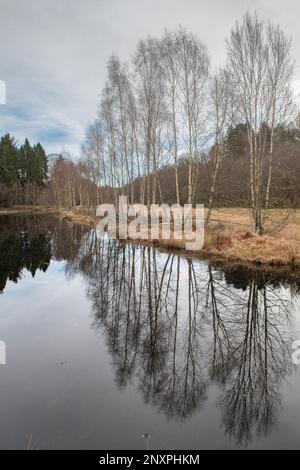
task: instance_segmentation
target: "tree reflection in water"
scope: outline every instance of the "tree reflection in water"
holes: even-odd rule
[[[1,217],[0,244],[0,294],[2,294],[6,286],[8,280],[12,281],[16,283],[22,278],[22,274],[24,269],[30,272],[34,278],[36,270],[46,271],[49,265],[51,258],[51,237],[46,227],[42,231],[37,219],[33,217],[28,224],[28,217],[22,216],[17,216],[13,217]]]
[[[79,250],[83,236],[89,229],[52,216],[26,215],[0,216],[0,295],[4,292],[8,280],[16,283],[21,280],[25,270],[29,271],[34,278],[37,271],[47,272],[51,259],[61,260],[65,259],[72,260],[78,256]]]
[[[105,333],[108,349],[113,358],[117,386],[123,388],[135,382],[146,403],[150,403],[171,418],[185,420],[202,407],[212,384],[217,386],[220,394],[218,403],[225,432],[241,445],[269,434],[275,426],[281,403],[280,386],[292,371],[290,352],[293,312],[293,298],[299,294],[299,280],[284,279],[281,275],[235,268],[225,271],[219,267],[170,254],[163,254],[149,247],[119,243],[104,236],[97,236],[96,231],[55,220],[42,234],[26,230],[28,243],[17,237],[13,239],[1,235],[0,242],[8,254],[10,244],[18,246],[18,255],[11,266],[7,256],[0,266],[1,287],[3,291],[7,278],[17,280],[23,268],[46,269],[51,258],[67,260],[66,273],[71,276],[77,273],[83,274],[87,285],[87,293],[93,308],[93,326]],[[31,249],[37,242],[39,247],[30,258]]]
[[[300,291],[297,282],[291,283],[285,279],[281,282],[279,276],[248,270],[236,269],[224,272],[218,268],[171,254],[163,254],[149,247],[121,244],[107,238],[98,238],[92,230],[85,239],[79,256],[69,269],[84,272],[88,286],[88,295],[92,302],[94,314],[93,326],[105,331],[109,351],[113,356],[117,383],[120,388],[125,387],[130,381],[135,381],[146,403],[151,403],[172,418],[184,420],[200,409],[206,400],[209,386],[214,383],[222,390],[218,403],[225,432],[241,445],[266,435],[274,428],[281,404],[280,387],[283,381],[292,371],[290,352],[292,321],[292,295]]]

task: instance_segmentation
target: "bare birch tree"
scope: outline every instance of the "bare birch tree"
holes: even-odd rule
[[[204,136],[204,124],[206,116],[205,112],[206,88],[209,70],[209,57],[205,46],[192,34],[180,28],[176,36],[176,46],[178,53],[180,68],[179,84],[180,92],[179,99],[181,103],[181,114],[180,118],[181,132],[181,138],[184,144],[185,150],[188,156],[189,165],[188,172],[188,203],[192,204],[193,190],[195,186],[195,174],[193,171],[195,163],[200,155],[202,140]]]
[[[268,25],[258,19],[257,14],[251,15],[247,13],[244,17],[242,23],[235,26],[227,42],[228,59],[231,85],[235,93],[239,110],[240,118],[247,126],[250,161],[250,185],[253,225],[256,232],[260,233],[264,232],[264,220],[263,209],[269,208],[270,191],[272,178],[273,156],[276,133],[276,127],[286,124],[293,114],[293,103],[291,89],[291,80],[294,68],[294,64],[291,58],[291,42],[278,26]],[[264,167],[267,167],[267,174],[264,178]]]
[[[127,66],[121,64],[117,56],[113,55],[109,60],[108,65],[108,81],[111,88],[113,103],[113,113],[115,137],[115,141],[117,142],[118,164],[122,169],[122,186],[131,184],[130,198],[133,200],[133,187],[131,183],[133,183],[133,168],[131,163],[133,159],[131,142],[130,139],[131,133],[129,116],[131,101],[131,85],[129,80]]]
[[[208,210],[206,218],[206,225],[208,225],[212,210],[214,197],[215,193],[216,181],[221,161],[224,155],[226,134],[230,125],[232,124],[234,115],[233,96],[231,92],[227,71],[224,69],[220,69],[216,71],[211,79],[210,92],[210,104],[211,116],[214,138],[214,144],[212,149],[213,155],[212,173],[210,187],[210,192],[208,206]]]
[[[178,54],[178,39],[176,33],[172,33],[167,31],[161,43],[161,52],[164,64],[163,71],[166,84],[166,99],[169,112],[170,130],[169,148],[174,163],[175,173],[176,201],[179,206],[180,204],[180,193],[178,173],[179,133],[178,127],[179,111],[179,105],[178,101],[179,91],[180,64]]]
[[[294,62],[291,57],[291,38],[288,38],[279,27],[269,24],[267,30],[268,60],[267,66],[268,68],[268,81],[270,114],[269,119],[270,134],[269,153],[268,170],[265,205],[267,210],[269,203],[270,191],[272,178],[273,156],[275,141],[275,133],[276,127],[280,124],[282,125],[290,120],[294,111],[295,111],[291,89],[291,79],[294,72]]]
[[[145,162],[146,184],[146,194],[148,207],[155,200],[156,186],[157,184],[161,202],[163,201],[162,191],[158,175],[158,169],[159,155],[157,151],[161,147],[157,144],[160,136],[162,122],[161,115],[164,105],[164,93],[161,64],[159,50],[159,44],[157,40],[149,37],[148,39],[139,43],[134,58],[135,74],[137,85],[137,90],[138,110],[143,136],[143,151]]]
[[[83,160],[87,165],[90,170],[90,179],[94,184],[96,188],[96,197],[97,205],[99,205],[101,201],[101,187],[107,185],[106,176],[106,171],[104,155],[104,139],[102,125],[100,120],[96,119],[88,128],[86,132],[86,137],[84,145],[82,146],[82,150]]]
[[[267,48],[264,39],[264,25],[257,17],[255,13],[252,17],[248,12],[244,17],[241,24],[237,23],[233,29],[227,42],[228,62],[229,78],[234,91],[241,120],[245,122],[247,128],[250,162],[250,182],[252,217],[254,230],[259,233],[263,233],[263,224],[262,209],[263,205],[262,196],[262,163],[266,145],[266,139],[263,130],[264,126],[268,120],[267,73],[267,61],[268,57]]]

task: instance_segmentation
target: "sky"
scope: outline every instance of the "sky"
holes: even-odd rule
[[[84,139],[86,126],[95,118],[97,105],[105,79],[107,60],[112,53],[117,54],[123,62],[130,60],[138,41],[150,35],[160,37],[166,29],[175,29],[180,25],[197,35],[208,48],[213,66],[222,65],[226,59],[225,40],[236,20],[240,20],[246,11],[256,11],[261,18],[280,24],[284,31],[293,37],[293,52],[296,62],[296,70],[293,87],[300,92],[300,30],[299,26],[300,0],[108,0],[0,0],[0,79],[6,84],[6,105],[0,104],[0,135],[8,132],[15,136],[21,144],[27,136],[32,143],[40,141],[48,153],[68,152],[75,158],[80,157],[80,146]]]

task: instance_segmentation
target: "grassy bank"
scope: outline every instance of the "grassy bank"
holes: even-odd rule
[[[213,211],[210,226],[205,231],[205,242],[202,252],[185,251],[185,240],[174,240],[171,233],[171,240],[150,240],[138,241],[138,243],[149,244],[165,249],[179,250],[193,256],[207,257],[234,263],[283,267],[300,268],[300,209],[290,213],[279,209],[268,211],[266,218],[267,233],[260,237],[252,231],[250,213],[248,209],[231,208],[233,209],[217,209]],[[97,220],[87,209],[77,208],[70,210],[38,206],[19,206],[8,209],[0,209],[0,214],[53,214],[59,217],[73,222],[91,226],[96,226]]]
[[[67,220],[84,225],[92,226],[96,225],[97,221],[96,217],[90,215],[89,211],[83,208],[69,209],[63,209],[47,206],[15,206],[11,208],[0,209],[0,215],[26,214],[31,215],[44,215],[51,214],[61,218]]]
[[[262,236],[255,234],[251,228],[251,219],[249,210],[245,209],[221,209],[213,211],[211,226],[206,232],[204,250],[216,256],[221,255],[221,257],[231,261],[236,261],[240,260],[247,263],[276,265],[281,266],[291,266],[300,267],[300,210],[296,210],[292,212],[280,209],[270,210],[266,213],[266,219],[265,224],[266,230],[266,234]]]

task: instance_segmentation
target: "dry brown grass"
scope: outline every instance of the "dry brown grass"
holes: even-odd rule
[[[285,210],[270,210],[265,214],[267,234],[260,236],[256,234],[252,231],[251,221],[251,214],[249,209],[232,208],[232,209],[225,208],[213,211],[209,227],[205,231],[205,240],[202,252],[197,254],[205,254],[229,261],[263,265],[300,267],[300,209],[292,212]],[[171,233],[171,240],[152,240],[150,243],[163,248],[181,250],[185,250],[185,240],[174,240]],[[286,225],[281,227],[284,220]]]
[[[0,209],[0,215],[17,214],[40,215],[52,214],[57,216],[63,219],[67,220],[84,225],[93,226],[97,223],[96,217],[91,215],[89,210],[82,207],[78,207],[70,209],[61,209],[53,207],[39,206],[15,206],[11,208],[6,208]]]
[[[36,214],[34,215],[43,214],[57,214],[58,210],[57,209],[53,207],[41,206],[29,206],[23,205],[25,206],[14,206],[11,208],[0,208],[0,215],[15,214]]]
[[[67,209],[59,209],[58,212],[58,216],[63,219],[71,221],[71,222],[89,226],[94,226],[97,224],[97,220],[96,216],[91,215],[89,210],[85,208],[79,207],[74,208],[69,210]]]
[[[204,250],[208,253],[230,260],[236,261],[238,260],[249,263],[279,265],[288,265],[300,267],[300,210],[290,211],[278,209],[276,210],[269,210],[265,215],[267,235],[259,236],[252,231],[250,210],[246,209],[220,209],[213,211],[211,223],[209,227],[206,231]]]
[[[205,240],[202,252],[193,254],[207,255],[230,261],[257,264],[300,267],[300,210],[290,211],[278,209],[270,210],[265,214],[266,220],[267,234],[262,236],[253,233],[251,225],[251,215],[249,209],[233,208],[224,208],[213,210],[209,227],[205,231]],[[18,206],[11,209],[0,210],[0,214],[17,213],[40,214],[51,213],[70,221],[90,226],[95,226],[97,222],[96,216],[91,215],[90,210],[80,207],[70,210],[39,206],[31,207]],[[185,240],[174,240],[172,234],[170,240],[149,240],[139,241],[137,243],[150,244],[167,249],[185,250]],[[283,220],[286,224],[281,227]]]

